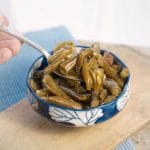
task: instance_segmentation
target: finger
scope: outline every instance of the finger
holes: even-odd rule
[[[14,57],[16,55],[19,53],[21,47],[21,43],[22,44],[20,40],[14,38],[14,39],[11,40],[13,44],[10,46],[10,48]]]
[[[1,48],[0,51],[0,64],[7,62],[12,56],[12,51],[10,49],[6,48]]]
[[[6,16],[1,13],[0,14],[0,24],[2,24],[6,26],[9,26],[9,22]]]
[[[3,32],[0,32],[0,41],[5,40],[9,40],[14,38],[14,37]]]
[[[3,16],[3,25],[8,26],[9,26],[9,21],[6,16]]]
[[[7,17],[0,13],[0,24],[2,24],[6,26],[9,26],[9,22],[7,18]],[[13,37],[9,35],[4,33],[5,32],[0,32],[0,40],[10,39],[14,38]]]
[[[6,47],[12,51],[12,55],[16,55],[19,51],[21,46],[21,42],[18,40],[14,38],[10,40],[6,40],[0,41],[0,48],[5,48]]]
[[[1,31],[0,32],[0,41],[5,40],[9,40],[14,38],[14,36],[12,36]],[[22,34],[16,30],[15,31],[18,35],[19,33],[21,37],[22,35]]]

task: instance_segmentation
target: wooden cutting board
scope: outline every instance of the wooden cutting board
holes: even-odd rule
[[[60,126],[50,122],[46,119],[40,116],[33,111],[25,99],[19,103],[0,113],[0,150],[53,150],[57,149],[62,150],[92,150],[90,149],[99,150],[109,150],[113,148],[117,144],[126,138],[134,132],[146,124],[150,119],[150,58],[140,55],[136,52],[135,52],[133,48],[125,46],[118,46],[101,44],[101,48],[111,50],[116,54],[129,66],[131,73],[132,78],[131,85],[131,95],[128,103],[123,111],[119,114],[113,118],[105,122],[92,127],[84,128],[73,128]]]

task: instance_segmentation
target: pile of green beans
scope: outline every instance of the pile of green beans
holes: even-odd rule
[[[68,41],[59,44],[56,46],[51,57],[49,57],[48,64],[43,70],[37,70],[33,73],[33,77],[30,80],[30,85],[33,91],[41,98],[47,102],[52,104],[59,105],[69,108],[80,109],[87,109],[91,107],[95,107],[110,102],[118,96],[121,92],[123,88],[125,80],[129,75],[129,71],[128,68],[122,68],[122,66],[116,62],[115,58],[108,52],[101,53],[100,49],[100,45],[97,43],[93,43],[90,48],[84,48],[79,53],[73,42]],[[69,79],[58,76],[54,72],[61,74],[64,76],[73,78],[78,80]]]

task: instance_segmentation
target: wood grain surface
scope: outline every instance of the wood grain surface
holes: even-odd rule
[[[150,119],[150,58],[140,55],[131,47],[115,45],[101,44],[101,48],[110,50],[116,54],[128,65],[131,72],[132,79],[131,80],[131,95],[127,104],[123,111],[116,116],[109,120],[103,123],[96,125],[92,127],[84,128],[77,128],[65,127],[57,125],[40,116],[33,111],[25,99],[19,103],[15,105],[0,113],[0,150],[57,150],[55,149],[64,150],[92,150],[90,149],[99,150],[110,150],[114,148],[116,144],[117,144],[126,138],[134,132],[146,124]]]

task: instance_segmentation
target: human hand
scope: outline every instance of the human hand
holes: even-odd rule
[[[14,56],[19,52],[21,45],[21,41],[20,41],[12,36],[9,35],[3,32],[0,32],[0,64],[4,63],[9,60],[12,56]],[[0,13],[0,24],[2,24],[6,26],[10,25],[9,24],[9,21],[8,20],[5,16]]]

